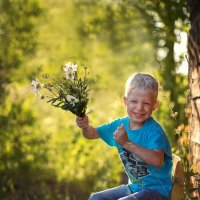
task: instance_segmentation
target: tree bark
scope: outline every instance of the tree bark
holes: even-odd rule
[[[200,153],[199,155],[200,149],[200,11],[200,2],[197,0],[188,0],[188,3],[191,8],[190,16],[191,28],[189,32],[188,39],[188,44],[189,66],[189,76],[188,76],[190,91],[190,111],[190,134],[191,142],[190,146],[191,150],[191,165],[195,165],[195,171],[200,174]]]

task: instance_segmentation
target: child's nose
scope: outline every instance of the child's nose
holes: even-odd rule
[[[137,106],[138,111],[139,110],[143,110],[143,104],[140,104],[140,102]]]

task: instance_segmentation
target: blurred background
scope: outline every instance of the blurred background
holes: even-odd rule
[[[62,67],[69,62],[75,63],[79,66],[88,68],[90,83],[90,99],[87,110],[94,109],[89,115],[92,125],[98,126],[109,121],[126,115],[122,99],[126,80],[133,72],[148,72],[154,75],[159,81],[161,85],[159,99],[161,106],[154,114],[155,118],[162,124],[171,142],[173,153],[181,154],[186,171],[189,170],[187,157],[188,149],[188,138],[187,134],[188,124],[187,116],[188,112],[187,104],[188,86],[188,65],[185,58],[187,41],[187,33],[189,29],[188,11],[185,0],[142,0],[137,2],[126,0],[92,0],[0,0],[0,200],[32,200],[36,199],[47,200],[86,200],[92,192],[116,186],[124,182],[123,170],[116,150],[108,147],[100,140],[91,141],[85,140],[75,122],[75,116],[70,113],[53,107],[33,94],[31,90],[31,81],[36,78],[40,78],[45,72],[56,76],[62,73]]]

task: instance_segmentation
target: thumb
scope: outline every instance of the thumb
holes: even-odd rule
[[[120,126],[120,129],[124,129],[124,125],[123,122]]]

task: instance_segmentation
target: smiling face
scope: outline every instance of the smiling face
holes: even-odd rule
[[[134,130],[142,127],[145,121],[151,117],[152,113],[159,105],[159,104],[155,95],[152,91],[141,89],[131,89],[128,94],[127,97],[123,97],[127,112],[130,118],[130,129]]]

